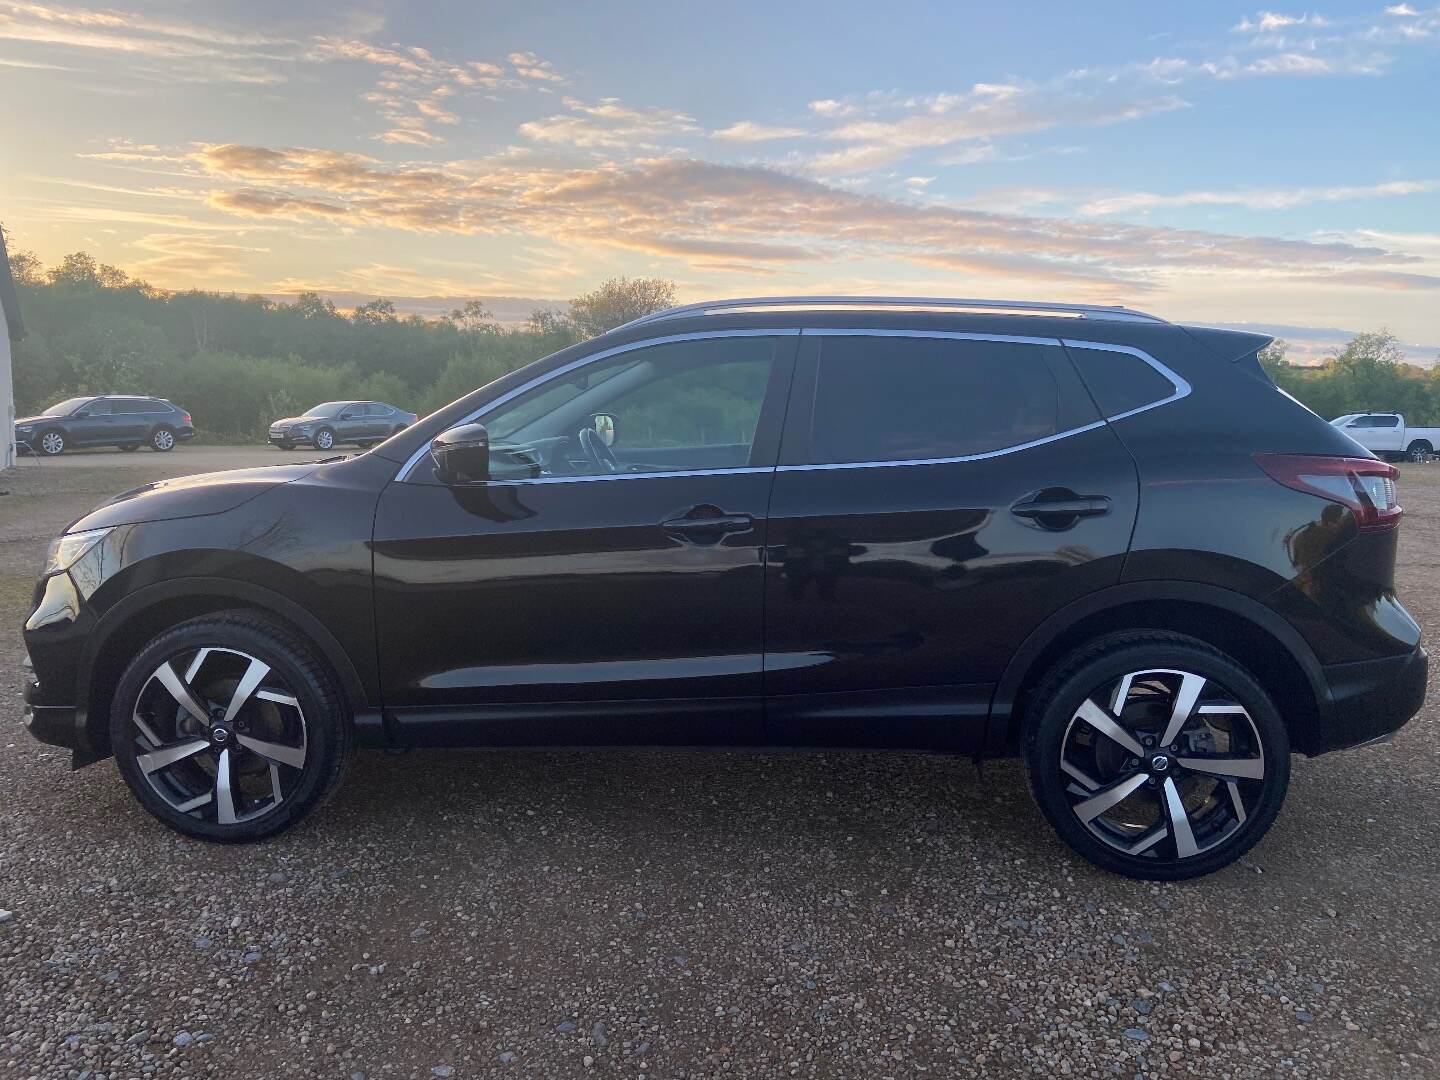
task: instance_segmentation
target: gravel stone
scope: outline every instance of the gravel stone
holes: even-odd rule
[[[926,1080],[938,1078],[1141,1080],[1440,1080],[1440,865],[1432,849],[1440,828],[1440,664],[1424,711],[1389,744],[1293,762],[1290,796],[1272,833],[1240,864],[1195,883],[1132,882],[1093,869],[1067,851],[1031,804],[1018,762],[989,762],[898,754],[691,753],[656,751],[357,752],[335,796],[304,826],[259,845],[212,845],[178,837],[137,807],[110,761],[71,773],[68,753],[33,742],[18,726],[22,625],[47,539],[108,494],[183,472],[274,463],[275,451],[195,445],[164,455],[78,454],[5,472],[0,511],[0,692],[11,705],[0,740],[0,903],[21,905],[0,928],[0,1080],[211,1080],[252,1075],[270,1080],[613,1076],[620,1080]],[[1401,464],[1400,597],[1423,626],[1440,627],[1440,466]]]

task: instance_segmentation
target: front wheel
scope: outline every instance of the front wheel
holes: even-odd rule
[[[141,804],[167,826],[192,837],[219,842],[250,841],[273,835],[298,822],[319,804],[339,780],[351,748],[353,727],[335,678],[313,647],[288,627],[252,612],[232,611],[191,619],[156,637],[141,650],[120,679],[111,707],[110,741],[121,774]]]
[[[157,428],[151,433],[150,442],[152,449],[158,452],[168,452],[175,446],[176,438],[174,431],[167,427],[162,426]]]
[[[41,453],[47,456],[57,456],[65,451],[66,445],[65,435],[57,429],[43,432],[37,442],[38,447]]]
[[[1208,874],[1236,860],[1262,837],[1277,816],[1288,786],[1290,749],[1286,729],[1269,695],[1237,661],[1196,639],[1155,631],[1112,634],[1081,649],[1057,665],[1035,692],[1026,735],[1026,762],[1032,793],[1047,818],[1069,845],[1095,865],[1136,879],[1179,880]]]
[[[323,428],[316,432],[313,438],[313,444],[316,449],[321,450],[329,450],[335,445],[335,435],[331,430]]]

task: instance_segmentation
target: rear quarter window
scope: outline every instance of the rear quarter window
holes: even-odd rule
[[[1109,419],[1165,400],[1176,394],[1176,388],[1172,382],[1143,359],[1131,353],[1072,346],[1067,345],[1068,351],[1103,415]]]

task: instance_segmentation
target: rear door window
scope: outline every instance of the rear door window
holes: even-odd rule
[[[876,463],[961,458],[987,454],[1038,442],[1099,419],[1059,346],[923,336],[823,335],[820,339],[807,448],[787,442],[785,461],[806,464]]]

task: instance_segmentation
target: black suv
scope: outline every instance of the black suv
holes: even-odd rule
[[[77,767],[112,754],[140,802],[173,829],[216,841],[271,835],[301,819],[337,780],[352,746],[620,746],[899,748],[976,756],[1023,754],[1035,799],[1064,840],[1101,867],[1142,878],[1190,878],[1231,862],[1268,830],[1286,793],[1292,751],[1312,755],[1388,737],[1422,706],[1427,664],[1419,628],[1395,597],[1396,472],[1271,385],[1256,358],[1263,336],[1182,326],[1121,308],[825,297],[712,303],[652,315],[502,377],[356,458],[228,472],[153,484],[106,502],[55,541],[24,633],[37,678],[25,691],[34,736],[73,749]]]
[[[159,452],[169,452],[178,442],[192,438],[195,434],[191,414],[167,400],[145,396],[104,395],[69,398],[52,406],[39,415],[15,421],[16,443],[23,451],[53,457],[69,449],[82,447],[113,446],[125,451],[134,451],[144,444]]]
[[[287,451],[306,443],[319,450],[328,450],[339,443],[352,443],[367,447],[386,439],[410,426],[417,420],[417,416],[386,403],[370,401],[338,401],[323,403],[307,410],[303,415],[277,420],[271,424],[268,433],[269,442]]]

